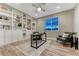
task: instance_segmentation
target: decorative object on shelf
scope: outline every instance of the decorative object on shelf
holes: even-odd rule
[[[22,23],[18,23],[18,27],[22,27]]]
[[[32,23],[32,29],[35,29],[35,23]]]
[[[35,26],[35,23],[32,23],[32,26]]]
[[[17,15],[17,18],[20,19],[21,17]]]
[[[0,16],[0,19],[2,19],[2,16]]]
[[[31,30],[31,20],[29,18],[27,21],[27,29],[30,30]]]
[[[26,33],[23,33],[23,37],[26,37]]]
[[[23,19],[26,20],[26,14],[23,14]]]
[[[5,17],[5,20],[9,20],[8,17]]]
[[[26,17],[25,13],[23,16],[24,17]]]
[[[17,15],[16,17],[16,21],[19,22],[20,22],[21,17]]]

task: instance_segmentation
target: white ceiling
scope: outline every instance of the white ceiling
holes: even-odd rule
[[[76,4],[74,3],[46,3],[44,7],[44,9],[47,11],[43,12],[43,11],[37,13],[37,16],[35,11],[37,10],[36,9],[33,5],[32,7],[32,3],[18,3],[20,4],[12,3],[7,3],[7,5],[9,5],[15,8],[24,12],[33,17],[37,18],[48,15],[60,12],[74,8]],[[59,6],[61,8],[58,9],[55,7]]]

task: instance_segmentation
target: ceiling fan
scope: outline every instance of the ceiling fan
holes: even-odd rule
[[[45,3],[35,3],[31,5],[37,9],[37,11],[41,11],[45,12],[44,5],[45,7]]]

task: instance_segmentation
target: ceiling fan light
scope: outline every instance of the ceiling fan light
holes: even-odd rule
[[[41,8],[39,7],[38,6],[37,11],[41,11]]]
[[[60,9],[60,6],[55,7],[58,9]]]

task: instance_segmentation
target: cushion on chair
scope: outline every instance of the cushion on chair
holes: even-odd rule
[[[68,37],[70,35],[67,33],[63,33],[63,37]]]

